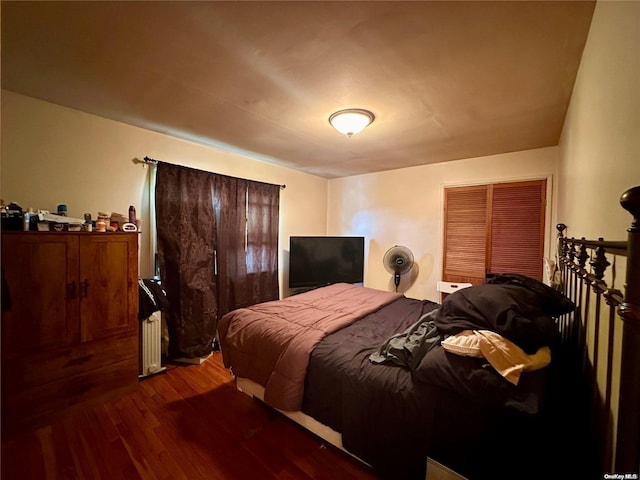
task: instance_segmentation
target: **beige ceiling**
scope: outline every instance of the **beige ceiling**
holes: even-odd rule
[[[2,88],[133,125],[233,151],[329,178],[557,145],[596,2],[447,1],[217,2],[148,1],[144,2],[2,2]],[[336,132],[327,121],[331,112],[352,106],[372,110],[376,121],[360,134],[349,138]]]

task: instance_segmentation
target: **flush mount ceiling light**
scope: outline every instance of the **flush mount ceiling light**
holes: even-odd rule
[[[337,131],[350,137],[360,132],[370,124],[375,118],[372,112],[362,109],[344,109],[334,113],[329,117],[329,121],[331,124]]]

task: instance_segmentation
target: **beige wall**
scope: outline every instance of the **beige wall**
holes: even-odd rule
[[[620,196],[627,188],[640,184],[640,1],[607,1],[597,3],[560,143],[559,164],[559,187],[558,218],[568,225],[568,235],[591,238],[601,236],[611,240],[623,240],[632,217],[618,205]]]
[[[367,256],[365,271],[365,286],[390,290],[394,288],[392,276],[384,269],[382,259],[386,250],[397,244],[407,246],[414,255],[416,266],[402,281],[400,289],[410,297],[437,301],[436,282],[441,279],[442,263],[442,236],[443,188],[448,186],[545,178],[549,179],[548,195],[552,200],[553,180],[556,170],[557,147],[540,149],[422,166],[332,180],[329,181],[328,213],[328,234],[339,235],[362,235],[366,236]],[[554,224],[548,201],[548,226]],[[549,227],[547,238],[551,235]]]
[[[58,204],[67,203],[69,216],[80,217],[86,212],[96,215],[98,211],[127,213],[130,204],[136,205],[138,215],[143,218],[143,233],[141,237],[141,276],[151,275],[148,230],[149,220],[147,167],[132,162],[134,158],[149,157],[213,172],[287,186],[281,193],[280,226],[280,291],[288,291],[288,237],[297,234],[322,235],[326,228],[327,180],[292,170],[113,121],[2,90],[1,197],[7,202],[16,201],[22,206],[55,211]]]
[[[607,240],[624,240],[632,218],[619,204],[620,195],[627,189],[640,184],[640,2],[605,1],[597,3],[560,142],[559,153],[558,219],[567,224],[569,236],[592,238],[603,237]],[[613,422],[618,420],[617,407],[619,398],[617,391],[621,358],[622,323],[619,319],[614,326],[613,389],[611,417]],[[626,271],[624,258],[608,258],[615,266],[615,277],[611,267],[605,279],[610,286],[623,290]],[[601,396],[607,373],[605,361],[600,361],[597,376]],[[604,335],[600,337],[599,358],[604,359],[607,340]],[[587,337],[593,345],[593,318],[588,319]],[[593,315],[593,300],[589,312]],[[613,437],[615,443],[616,434],[614,430]],[[614,457],[610,466],[612,472]]]

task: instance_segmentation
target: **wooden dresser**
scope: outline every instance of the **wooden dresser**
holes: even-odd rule
[[[8,295],[3,288],[2,307],[2,431],[4,437],[51,422],[74,410],[87,407],[135,390],[138,383],[138,239],[135,233],[2,232],[2,268]]]

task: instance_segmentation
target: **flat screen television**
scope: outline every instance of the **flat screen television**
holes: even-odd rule
[[[358,236],[290,236],[289,276],[289,288],[314,288],[342,282],[347,283],[362,283],[364,268],[364,237]]]

